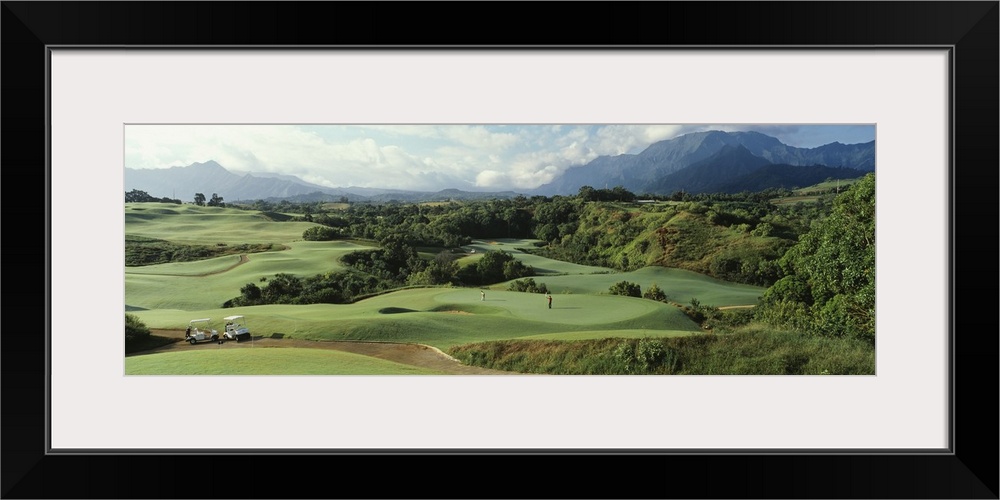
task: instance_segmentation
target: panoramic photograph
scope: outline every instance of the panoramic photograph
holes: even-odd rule
[[[875,260],[876,125],[872,124],[333,124],[273,125],[129,124],[124,127],[124,375],[232,375],[875,375]]]

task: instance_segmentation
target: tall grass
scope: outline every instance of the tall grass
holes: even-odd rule
[[[650,375],[873,375],[875,371],[874,350],[867,344],[847,339],[818,338],[790,331],[774,331],[759,325],[751,325],[725,335],[694,335],[682,337],[616,338],[574,341],[534,340],[507,340],[456,346],[449,349],[449,354],[467,364],[488,368],[525,373],[576,375],[600,374],[617,375],[635,374]]]

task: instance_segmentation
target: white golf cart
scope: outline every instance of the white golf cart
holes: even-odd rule
[[[215,329],[211,329],[209,324],[211,320],[210,318],[204,318],[191,320],[185,334],[185,339],[192,345],[202,341],[210,340],[214,342],[219,340],[219,334]]]
[[[227,339],[234,339],[238,342],[249,340],[252,340],[251,334],[247,326],[244,316],[240,315],[224,317],[226,322],[224,336]]]

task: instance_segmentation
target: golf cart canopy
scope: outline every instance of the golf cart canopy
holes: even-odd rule
[[[204,318],[202,319],[194,319],[190,321],[190,323],[201,322],[208,322],[212,320],[209,318]]]
[[[242,315],[239,315],[235,316],[229,316],[224,318],[224,320],[228,321],[232,321],[236,320],[241,319],[244,317]]]

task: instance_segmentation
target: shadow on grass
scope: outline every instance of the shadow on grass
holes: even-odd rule
[[[132,342],[125,342],[125,354],[127,355],[139,353],[143,351],[147,351],[173,343],[182,341],[182,339],[152,335],[151,335],[143,339]]]
[[[385,308],[378,309],[378,313],[383,314],[394,314],[405,313],[418,312],[411,309],[396,307],[387,307]]]

